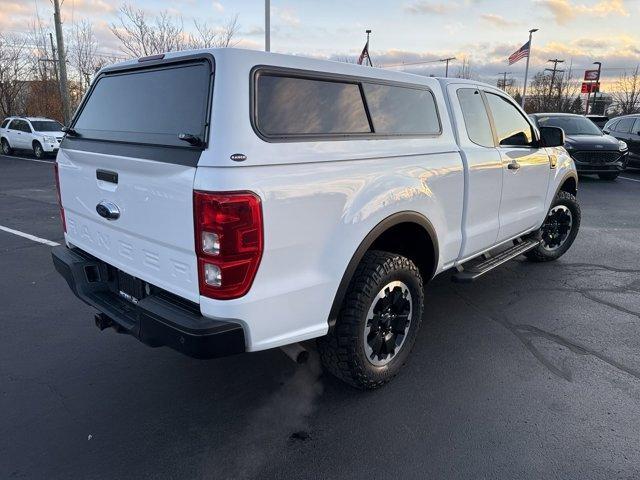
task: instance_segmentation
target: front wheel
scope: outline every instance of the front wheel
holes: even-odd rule
[[[416,265],[409,259],[400,255],[382,251],[368,251],[356,270],[344,299],[335,327],[324,337],[318,339],[318,348],[324,367],[336,377],[357,388],[369,390],[380,387],[392,379],[399,371],[405,362],[414,343],[422,318],[424,297],[422,277]]]
[[[598,175],[601,180],[612,181],[616,180],[619,175],[619,172],[615,172],[611,173],[599,173]]]
[[[39,142],[35,142],[33,146],[33,152],[36,158],[41,159],[45,158],[45,153],[43,148],[41,144]]]
[[[13,153],[13,149],[11,147],[8,141],[4,138],[2,138],[1,142],[1,146],[3,154],[6,155],[10,155]]]
[[[579,230],[581,219],[581,212],[580,207],[574,195],[564,191],[560,191],[553,202],[542,226],[534,235],[540,240],[540,244],[534,249],[529,251],[524,255],[530,260],[536,262],[543,262],[555,260],[563,255],[570,248],[576,237]]]

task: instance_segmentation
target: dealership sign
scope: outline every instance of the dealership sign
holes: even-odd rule
[[[597,70],[587,70],[585,71],[584,80],[587,81],[595,81],[599,80],[599,71]]]
[[[600,83],[598,82],[583,82],[582,85],[581,92],[582,94],[586,94],[595,93],[600,91]]]

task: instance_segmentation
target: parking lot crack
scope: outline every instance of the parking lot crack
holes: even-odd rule
[[[454,293],[467,305],[480,315],[501,325],[512,333],[534,357],[539,363],[556,376],[570,382],[572,381],[572,375],[569,369],[557,365],[543,354],[531,340],[535,338],[542,338],[564,347],[576,355],[593,357],[624,373],[640,380],[640,371],[624,364],[607,355],[559,335],[528,324],[515,324],[505,316],[491,310],[486,311],[454,288]]]

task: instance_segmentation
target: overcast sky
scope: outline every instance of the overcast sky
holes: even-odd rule
[[[377,0],[272,0],[272,51],[333,58],[359,55],[365,40],[364,29],[372,28],[371,55],[376,65],[439,59],[446,56],[469,57],[475,74],[485,81],[494,81],[497,73],[507,70],[521,80],[524,70],[525,60],[509,67],[505,58],[527,40],[529,28],[540,28],[533,38],[533,72],[543,69],[548,58],[566,59],[566,69],[572,61],[578,76],[595,60],[603,61],[604,76],[616,77],[625,69],[632,70],[640,61],[640,0],[459,0],[453,1],[423,0],[389,1]],[[195,18],[217,25],[238,13],[240,47],[262,49],[264,44],[264,0],[143,0],[130,3],[153,14],[163,10],[183,18],[187,29]],[[62,7],[65,24],[87,17],[93,22],[102,52],[119,52],[119,45],[107,27],[116,20],[118,0],[65,0]],[[0,30],[7,32],[25,32],[37,14],[46,22],[53,16],[50,0],[0,0]],[[436,63],[417,67],[402,67],[416,73],[444,75],[444,66]],[[452,74],[456,74],[459,63],[454,62],[449,69]]]

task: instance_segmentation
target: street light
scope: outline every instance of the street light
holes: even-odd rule
[[[597,94],[599,90],[600,80],[601,71],[602,63],[598,61],[592,63],[595,65],[598,65],[598,71],[596,83],[596,88],[594,92],[593,100],[593,104],[591,109],[592,113],[595,109],[596,105],[596,100]]]
[[[270,53],[270,0],[265,0],[265,51]]]
[[[527,60],[526,65],[524,82],[522,98],[521,106],[524,108],[525,104],[527,84],[528,80],[529,65],[532,48],[532,34],[540,30],[536,28],[529,30],[529,53],[527,56]]]

